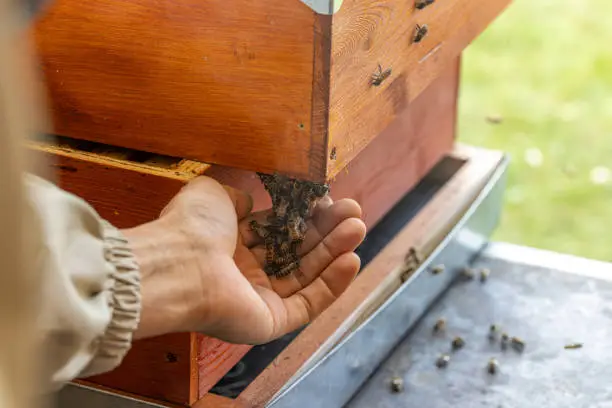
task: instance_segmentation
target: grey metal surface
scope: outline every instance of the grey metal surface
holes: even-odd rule
[[[505,171],[508,164],[504,161],[494,173],[484,189],[464,216],[442,243],[422,265],[416,273],[376,312],[359,328],[345,339],[319,362],[270,402],[268,406],[275,408],[314,407],[341,407],[348,401],[399,341],[418,320],[440,294],[445,291],[467,263],[480,251],[498,222],[505,183]],[[435,275],[430,272],[431,265],[445,264],[446,272]]]
[[[56,396],[54,406],[58,408],[150,408],[164,408],[163,405],[140,401],[135,399],[104,391],[92,388],[74,384],[70,384],[63,388]]]
[[[300,0],[305,4],[311,8],[314,11],[319,14],[324,14],[328,15],[336,13],[342,7],[343,0]]]
[[[576,408],[612,407],[612,275],[598,272],[604,270],[610,271],[610,264],[509,245],[493,245],[477,261],[475,266],[486,266],[492,271],[489,280],[483,284],[477,281],[455,283],[392,353],[347,406],[351,408],[389,407],[400,408],[424,407],[433,408],[465,407]],[[527,344],[524,353],[518,353],[511,349],[502,350],[498,342],[490,342],[486,336],[491,323],[498,324],[511,335],[521,336]],[[441,371],[433,363],[439,354],[447,351],[454,335],[461,335],[466,340],[466,347],[452,354],[449,366]],[[400,394],[389,393],[389,379],[397,375],[404,379],[405,391]],[[439,317],[447,318],[447,332],[440,336],[433,335],[432,326]],[[500,372],[494,376],[489,375],[484,367],[492,356],[500,362]],[[565,350],[565,344],[583,342],[583,349]]]

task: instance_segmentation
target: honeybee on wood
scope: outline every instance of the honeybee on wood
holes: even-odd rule
[[[374,86],[380,86],[392,73],[392,68],[389,68],[383,71],[382,67],[379,63],[378,66],[378,70],[372,75],[371,84]]]
[[[417,43],[421,42],[428,33],[428,26],[426,25],[421,26],[417,24],[415,28],[415,35],[414,33],[413,43]]]
[[[423,9],[429,5],[433,4],[435,0],[416,0],[415,5],[416,8],[419,9]]]

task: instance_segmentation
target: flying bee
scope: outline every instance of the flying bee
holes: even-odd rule
[[[442,318],[441,318],[437,320],[433,327],[434,334],[442,331],[446,328],[446,319]]]
[[[418,43],[422,41],[428,33],[428,26],[426,25],[421,26],[417,24],[415,28],[415,33],[413,39],[413,43]]]
[[[563,347],[566,349],[579,349],[583,347],[583,344],[581,343],[575,343],[571,344],[568,344]]]
[[[371,84],[374,86],[380,86],[392,73],[392,68],[389,68],[383,71],[382,67],[379,63],[378,66],[378,70],[372,75]]]
[[[521,352],[524,350],[525,346],[525,342],[521,339],[517,337],[512,337],[511,341],[512,349],[513,347],[516,351]]]
[[[439,368],[443,368],[447,367],[450,361],[450,356],[447,354],[441,354],[436,361],[436,366]]]
[[[487,370],[489,374],[494,375],[498,372],[499,367],[499,363],[498,362],[495,358],[491,358],[488,363],[487,366]]]

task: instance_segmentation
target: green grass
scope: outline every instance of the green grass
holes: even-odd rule
[[[501,240],[608,261],[612,260],[612,179],[602,184],[592,183],[590,175],[593,168],[600,166],[612,169],[612,23],[612,0],[515,0],[502,16],[477,40],[466,51],[463,58],[459,132],[460,140],[465,143],[503,150],[510,154],[511,164],[502,222],[494,238]],[[543,159],[540,166],[529,165],[524,158],[526,149],[541,150]],[[493,113],[503,117],[502,123],[496,125],[488,123],[485,118]]]

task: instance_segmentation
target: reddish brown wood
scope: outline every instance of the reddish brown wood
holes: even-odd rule
[[[336,159],[328,162],[328,177],[335,175],[342,169],[411,102],[436,78],[449,67],[462,51],[502,10],[511,0],[478,0],[438,1],[423,10],[415,10],[413,1],[363,0],[346,0],[338,13],[334,16],[332,42],[330,119],[328,142],[330,150],[336,149]],[[391,68],[393,73],[378,88],[371,85],[372,75],[377,69],[379,63],[384,70]],[[428,35],[419,43],[412,43],[416,24],[429,26]]]
[[[224,374],[240,360],[252,347],[248,345],[234,345],[207,336],[197,335],[198,351],[197,363],[199,378],[197,390],[198,390],[198,397],[202,397],[222,378]]]
[[[254,2],[245,0],[180,1],[161,0],[153,3],[141,0],[93,2],[58,0],[37,26],[36,36],[55,120],[55,132],[65,136],[258,171],[281,172],[320,181],[333,177],[393,121],[424,89],[448,67],[466,45],[499,13],[509,0],[465,0],[435,3],[424,10],[415,11],[413,1],[393,0],[348,0],[334,17],[315,14],[299,1]],[[371,87],[370,79],[378,64],[394,68],[390,78],[379,87]],[[429,35],[419,44],[410,43],[416,22],[429,25]]]
[[[246,0],[185,0],[181,1],[111,0],[104,1],[56,0],[39,23],[35,33],[54,113],[55,134],[175,156],[270,172],[280,170],[304,176],[310,173],[311,115],[313,72],[313,31],[315,16],[311,9],[298,1],[272,0],[261,2]]]
[[[441,241],[448,230],[466,210],[481,190],[492,173],[500,163],[502,156],[499,152],[488,152],[459,149],[455,156],[466,161],[463,166],[423,209],[394,238],[362,271],[345,293],[303,331],[249,386],[238,398],[249,407],[263,407],[270,399],[334,333],[369,296],[380,288],[384,294],[391,286],[400,284],[400,267],[410,247],[429,249]],[[390,276],[393,272],[398,276]]]
[[[213,394],[207,394],[194,405],[193,404],[194,408],[246,408],[246,405],[240,401],[220,396]]]

